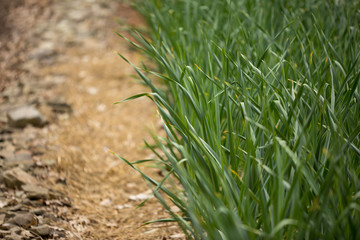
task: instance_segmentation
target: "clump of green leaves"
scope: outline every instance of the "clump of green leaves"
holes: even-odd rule
[[[155,187],[154,193],[174,217],[159,221],[177,221],[189,238],[200,239],[360,239],[360,233],[360,71],[359,67],[360,41],[360,1],[347,1],[307,0],[303,1],[217,0],[149,0],[137,2],[137,6],[147,19],[152,30],[150,42],[138,34],[140,44],[132,43],[149,55],[159,66],[159,72],[136,68],[140,76],[152,91],[129,98],[148,96],[157,104],[168,138],[157,138],[158,148],[148,145],[158,155],[160,163],[170,172],[160,183],[143,174]],[[163,184],[170,176],[177,178],[183,188],[182,192],[169,190]],[[164,192],[183,213],[173,213],[158,191]],[[154,85],[148,72],[163,79],[167,86],[165,91]],[[135,164],[123,160],[141,172]],[[163,151],[164,158],[158,151]]]

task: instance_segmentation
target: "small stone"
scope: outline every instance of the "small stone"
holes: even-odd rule
[[[47,105],[51,107],[53,112],[60,113],[70,113],[72,112],[72,108],[71,105],[64,101],[59,99],[55,99],[47,102]]]
[[[44,215],[45,214],[45,210],[40,208],[36,209],[35,209],[31,211],[33,213],[38,216],[40,215]]]
[[[172,239],[185,239],[186,235],[185,237],[185,234],[181,233],[176,233],[178,234],[174,234],[169,237]]]
[[[10,235],[5,236],[5,238],[3,239],[8,240],[23,240],[24,238],[23,237],[19,235],[12,234]]]
[[[15,189],[20,187],[25,184],[36,184],[37,182],[37,180],[33,177],[21,169],[17,167],[10,170],[5,171],[3,174],[4,182],[7,187]]]
[[[13,132],[13,130],[9,128],[3,128],[5,129],[1,129],[0,132],[1,135],[8,134],[12,134]]]
[[[10,231],[6,230],[0,230],[0,237],[3,238],[7,235],[11,234],[10,233]]]
[[[98,93],[98,89],[95,87],[89,87],[88,89],[87,87],[87,92],[91,95],[96,95]]]
[[[12,234],[17,235],[15,234],[20,234],[22,230],[20,227],[16,226],[15,226],[11,228],[10,231]]]
[[[43,215],[45,221],[50,222],[57,222],[59,220],[54,214],[50,213],[47,213]]]
[[[16,152],[15,155],[15,160],[18,161],[22,161],[31,160],[32,156],[31,152],[27,150],[20,150]]]
[[[119,210],[121,210],[125,208],[130,208],[133,206],[130,204],[125,204],[123,205],[116,205],[115,208]]]
[[[138,200],[142,201],[152,198],[153,196],[153,195],[149,193],[152,191],[146,191],[146,192],[135,195],[133,195],[129,196],[129,199],[133,201],[140,201]]]
[[[24,160],[22,161],[5,161],[3,165],[4,165],[4,170],[13,169],[11,168],[18,167],[22,169],[22,170],[27,171],[35,164],[34,160]]]
[[[100,203],[101,206],[108,207],[112,205],[112,201],[111,200],[107,198],[108,199],[105,199],[102,201]]]
[[[73,10],[69,12],[68,15],[70,19],[74,20],[79,22],[84,20],[86,17],[88,13],[86,11],[80,10]]]
[[[40,236],[45,237],[43,236],[48,236],[50,233],[50,228],[46,225],[40,225],[42,226],[33,227],[29,230],[32,232]]]
[[[23,205],[35,207],[42,207],[44,205],[43,201],[33,200],[28,199],[24,199],[22,202]]]
[[[0,173],[0,184],[4,184],[4,178],[2,173]],[[4,168],[3,167],[3,163],[0,158],[0,169]]]
[[[46,85],[48,88],[51,87],[64,83],[66,80],[66,76],[62,75],[50,75],[46,76],[46,77],[44,81]]]
[[[56,179],[56,183],[60,184],[67,185],[67,179],[64,177],[59,177]]]
[[[41,113],[35,108],[31,106],[22,106],[24,107],[20,107],[8,112],[7,114],[9,125],[12,127],[19,128],[23,128],[27,125],[32,125],[37,127],[41,127],[45,125],[45,121]]]
[[[0,199],[0,208],[6,207],[9,203],[9,200],[4,199]],[[1,222],[1,218],[0,216],[0,220]]]
[[[43,179],[47,178],[48,174],[48,172],[49,172],[47,168],[39,167],[36,168],[32,171],[34,175],[38,177],[39,178]]]
[[[65,121],[69,119],[70,117],[68,113],[62,113],[64,114],[59,114],[57,117],[59,121]]]
[[[9,134],[1,134],[0,132],[0,142],[2,143],[6,142],[10,143],[12,139],[12,136]]]
[[[15,191],[15,197],[18,198],[23,198],[24,194],[24,191],[20,191],[19,190]]]
[[[4,223],[5,217],[7,215],[3,214],[0,214],[0,225],[2,225]]]
[[[10,228],[15,228],[13,227],[17,226],[11,223],[5,223],[1,225],[0,226],[1,231],[2,230],[7,230],[5,231],[12,229]]]
[[[20,150],[14,153],[15,154],[10,155],[4,159],[8,160],[6,161],[19,162],[23,162],[30,161],[32,159],[32,155],[30,151],[26,150]]]
[[[102,112],[106,111],[107,108],[105,104],[101,104],[97,105],[97,109],[96,107],[97,111]]]
[[[22,230],[21,232],[21,236],[22,236],[26,239],[34,239],[35,235],[30,232],[31,231],[26,230]]]
[[[52,167],[57,164],[57,161],[54,159],[46,159],[48,160],[44,160],[43,159],[42,164],[47,166],[49,167]]]
[[[52,43],[50,42],[44,42],[46,43],[42,43],[39,47],[35,49],[31,52],[30,53],[28,57],[31,61],[31,59],[44,60],[48,58],[53,56],[55,53],[54,47]]]
[[[22,188],[25,192],[30,200],[34,200],[43,199],[45,200],[49,198],[49,193],[48,189],[36,185],[30,184],[25,184],[27,185],[23,185]]]
[[[6,214],[5,218],[9,220],[10,219],[16,216],[16,213],[8,209],[6,209],[5,214]],[[9,224],[7,221],[6,224]]]
[[[61,200],[62,205],[68,207],[72,207],[72,204],[70,199],[66,197],[62,199]]]
[[[36,216],[32,213],[29,212],[29,213],[16,214],[15,217],[11,218],[8,222],[14,224],[15,224],[21,227],[26,229],[30,227],[30,226],[37,225],[37,221]]]
[[[55,239],[60,238],[65,238],[66,236],[66,234],[64,230],[60,231],[62,230],[54,230],[53,235]]]
[[[10,211],[17,211],[22,210],[24,206],[20,204],[17,204],[13,206],[6,208]]]
[[[9,160],[13,159],[15,156],[15,146],[12,144],[8,142],[5,142],[4,146],[3,146],[1,151],[0,152],[0,156],[4,159],[8,161]]]

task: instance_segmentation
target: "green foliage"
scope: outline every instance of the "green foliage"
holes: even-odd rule
[[[157,138],[157,149],[147,144],[158,156],[160,163],[170,172],[161,183],[142,175],[155,186],[154,193],[169,211],[173,218],[158,221],[177,221],[189,238],[200,239],[360,239],[360,71],[359,67],[360,41],[360,1],[306,0],[302,1],[262,0],[149,0],[138,2],[136,6],[147,19],[152,29],[150,42],[138,34],[139,45],[133,43],[151,57],[159,65],[159,74],[145,69],[135,68],[144,82],[151,87],[152,93],[138,95],[131,98],[146,96],[152,99],[158,108],[167,134],[167,139]],[[163,184],[170,176],[176,177],[183,187],[183,192],[168,189]],[[181,214],[173,213],[158,191],[164,192],[181,210]],[[165,91],[154,85],[148,73],[163,79],[167,86]],[[123,159],[137,170],[136,166]],[[157,153],[163,151],[164,157]]]

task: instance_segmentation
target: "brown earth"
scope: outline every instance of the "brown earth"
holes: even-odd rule
[[[12,84],[30,79],[36,82],[56,81],[56,87],[41,90],[41,99],[65,102],[71,106],[72,111],[54,115],[45,104],[37,104],[38,108],[49,120],[49,124],[36,132],[45,143],[46,151],[39,157],[39,161],[46,159],[56,159],[57,163],[56,170],[43,182],[47,187],[63,193],[71,200],[72,206],[63,213],[63,221],[59,226],[70,231],[66,239],[183,239],[181,232],[175,224],[159,224],[142,225],[147,221],[169,217],[161,206],[153,197],[149,199],[142,208],[135,208],[146,198],[152,197],[148,187],[140,175],[114,156],[111,151],[131,161],[152,157],[150,152],[144,148],[143,139],[150,140],[148,129],[158,131],[159,122],[154,104],[149,100],[141,99],[116,105],[113,103],[135,94],[150,91],[132,78],[134,70],[117,55],[117,50],[136,64],[147,60],[142,54],[129,47],[128,43],[117,36],[115,30],[127,35],[125,30],[130,26],[145,28],[145,24],[140,15],[126,3],[102,0],[70,0],[58,1],[45,0],[41,1],[18,1],[6,6],[7,12],[1,11],[0,22],[4,23],[0,35],[0,58],[3,62],[0,67],[3,74],[0,84],[4,92]],[[11,93],[2,103],[9,105],[18,103],[19,99],[12,101]],[[25,17],[19,22],[15,22],[14,12]],[[156,177],[157,171],[144,170]]]

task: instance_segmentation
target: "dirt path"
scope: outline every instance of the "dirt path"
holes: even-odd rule
[[[49,136],[58,136],[53,143],[58,145],[59,151],[52,153],[57,157],[60,166],[66,175],[67,182],[66,193],[73,201],[74,211],[70,216],[73,227],[86,239],[163,239],[175,230],[166,228],[164,224],[152,225],[148,227],[141,227],[142,223],[165,215],[161,206],[152,200],[143,208],[134,210],[141,201],[133,201],[134,198],[149,194],[147,187],[138,175],[109,153],[110,149],[126,158],[133,160],[146,158],[149,153],[142,149],[143,138],[147,136],[146,128],[156,124],[156,112],[154,106],[149,101],[141,100],[119,105],[111,104],[137,93],[148,91],[144,87],[135,83],[130,76],[134,71],[115,54],[113,50],[120,51],[132,61],[139,63],[139,54],[129,49],[129,45],[117,37],[114,32],[118,27],[114,21],[117,16],[126,24],[141,24],[139,17],[133,10],[123,4],[119,6],[105,4],[109,1],[99,1],[79,6],[77,1],[63,1],[57,9],[65,8],[68,16],[72,16],[75,21],[83,21],[83,25],[70,21],[63,27],[73,27],[75,36],[80,39],[74,45],[63,49],[63,56],[66,60],[62,63],[41,69],[44,75],[60,75],[66,77],[66,81],[59,91],[73,107],[74,115],[68,119],[64,120],[53,132],[49,132]],[[85,34],[94,30],[99,31],[92,36],[86,36],[82,39],[81,32]]]
[[[62,1],[53,1],[49,7],[48,20],[35,24],[33,35],[39,40],[30,54],[31,61],[24,65],[29,69],[36,69],[36,75],[41,79],[52,78],[59,82],[56,88],[43,94],[44,98],[55,98],[57,102],[71,105],[72,111],[56,115],[56,119],[40,133],[47,142],[48,149],[41,159],[56,159],[61,181],[49,178],[47,185],[66,194],[72,201],[72,207],[62,213],[66,220],[62,227],[70,230],[73,239],[182,239],[178,229],[175,225],[157,224],[142,226],[144,222],[168,216],[153,197],[142,208],[136,209],[137,205],[145,198],[151,197],[148,188],[139,175],[112,155],[109,149],[130,160],[146,159],[150,153],[143,148],[143,139],[148,137],[147,129],[154,129],[158,124],[155,106],[148,100],[142,99],[114,106],[113,103],[137,93],[146,92],[146,88],[135,82],[131,76],[135,71],[113,52],[118,51],[137,64],[144,58],[127,44],[115,35],[114,31],[123,31],[129,25],[141,26],[142,22],[141,17],[128,5],[114,1],[100,0],[64,0]],[[44,107],[43,112],[49,111]],[[50,114],[48,118],[55,118]],[[116,20],[122,23],[117,25]]]

